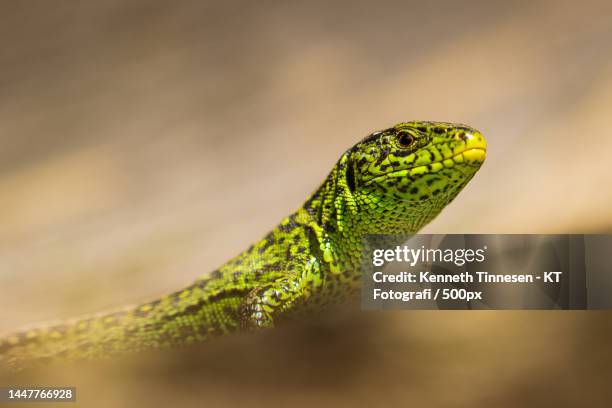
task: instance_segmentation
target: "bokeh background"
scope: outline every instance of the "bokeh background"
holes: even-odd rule
[[[108,0],[91,2],[59,1],[0,2],[0,333],[34,322],[70,317],[137,302],[180,288],[247,247],[297,206],[315,189],[342,151],[373,130],[411,119],[465,122],[479,129],[489,138],[488,162],[465,190],[424,232],[557,233],[612,233],[611,111],[612,103],[612,4],[608,1],[318,1],[218,1]],[[77,385],[81,406],[312,406],[372,405],[384,402],[417,406],[605,406],[610,402],[612,312],[400,312],[366,313],[347,309],[316,321],[290,326],[260,336],[238,335],[189,350],[156,353],[119,361],[56,367],[0,378],[3,384]]]

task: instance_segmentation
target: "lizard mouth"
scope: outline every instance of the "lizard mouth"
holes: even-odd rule
[[[402,178],[408,176],[417,176],[427,174],[435,173],[443,169],[453,168],[456,165],[467,165],[473,167],[479,167],[484,161],[486,157],[486,148],[482,147],[473,147],[464,150],[448,158],[431,162],[427,164],[409,167],[402,169],[393,170],[370,178],[364,181],[364,185],[368,185],[375,182],[390,178]]]

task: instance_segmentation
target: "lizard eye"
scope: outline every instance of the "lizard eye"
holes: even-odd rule
[[[399,132],[397,136],[397,141],[399,146],[403,148],[408,148],[412,146],[415,141],[415,137],[409,133],[407,132]]]

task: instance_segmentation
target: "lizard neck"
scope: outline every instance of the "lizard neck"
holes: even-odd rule
[[[362,241],[367,231],[361,227],[358,221],[358,206],[353,194],[354,187],[351,183],[352,177],[348,151],[339,160],[321,185],[305,203],[297,213],[304,212],[310,216],[315,229],[319,247],[323,254],[322,258],[330,264],[330,268],[338,272],[346,270],[354,270],[359,266],[362,253]]]

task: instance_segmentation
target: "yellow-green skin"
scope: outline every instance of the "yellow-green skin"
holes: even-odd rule
[[[447,123],[414,121],[400,124],[371,134],[344,153],[321,185],[302,207],[286,218],[261,240],[210,274],[200,278],[189,287],[151,302],[109,314],[81,319],[59,325],[19,332],[0,339],[0,366],[21,367],[55,358],[98,358],[124,352],[178,346],[203,341],[210,337],[242,329],[271,327],[281,319],[320,310],[354,296],[359,292],[362,239],[366,234],[407,234],[417,232],[451,202],[478,170],[485,158],[487,142],[479,132],[467,126]]]

